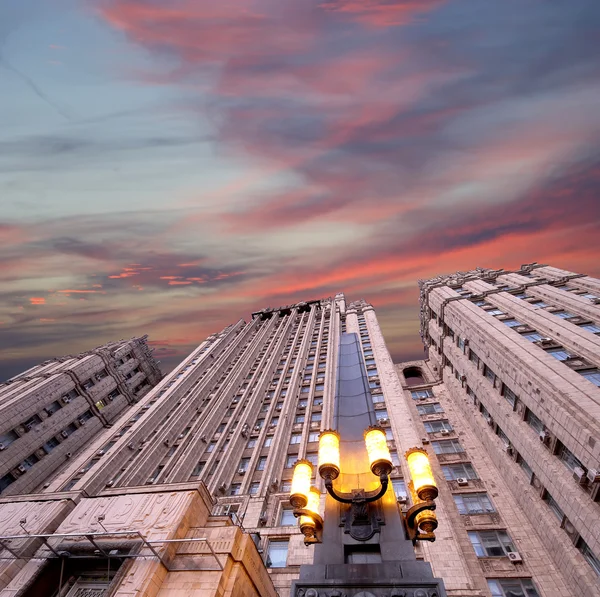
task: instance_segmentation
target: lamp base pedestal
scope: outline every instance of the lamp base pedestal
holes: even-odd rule
[[[429,564],[421,561],[390,561],[376,564],[355,564],[307,565],[301,567],[300,576],[292,585],[291,597],[447,597],[442,581],[433,577]]]

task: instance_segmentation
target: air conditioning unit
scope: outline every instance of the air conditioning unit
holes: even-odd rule
[[[503,450],[506,454],[511,455],[513,454],[513,449],[511,445],[510,444],[506,444],[503,446]]]
[[[450,434],[450,431],[446,429],[442,429],[440,433],[442,433],[440,434],[446,436]]]
[[[523,560],[521,556],[518,552],[507,552],[507,555],[509,559],[512,563],[521,563],[524,561]]]
[[[111,487],[113,486],[115,481],[113,480],[111,480],[106,483],[106,487]]]
[[[62,396],[60,400],[63,404],[67,404],[70,403],[71,400],[72,399],[67,396]]]
[[[407,503],[408,499],[407,495],[401,494],[396,496],[397,503],[402,504],[403,504]]]
[[[221,493],[225,493],[225,492],[227,488],[227,484],[224,482],[218,488]]]
[[[207,439],[204,435],[200,437],[200,439],[203,443],[207,443]]]
[[[5,445],[4,444],[0,442],[0,451],[4,450],[5,449]]]
[[[467,378],[466,379],[466,375],[460,375],[460,380],[461,382],[465,382]]]
[[[379,421],[378,422],[383,425],[388,423],[390,421],[386,418],[381,418],[377,420]]]
[[[573,470],[573,479],[578,482],[578,484],[582,485],[586,485],[588,481],[586,471],[580,467],[575,467]]]
[[[72,456],[72,452],[67,452],[65,456],[66,456],[67,459],[70,459]]]
[[[61,431],[61,435],[63,438],[67,438],[68,436],[68,432],[66,430],[62,430],[64,431]]]
[[[488,425],[493,426],[494,423],[492,417],[487,417],[486,420],[488,424]]]
[[[468,479],[466,478],[460,477],[456,479],[458,486],[467,486],[468,484]]]
[[[105,454],[105,450],[100,450],[97,452],[97,456],[103,456]]]
[[[543,443],[545,443],[549,437],[549,433],[545,430],[544,430],[539,433],[539,440]]]
[[[240,468],[240,470],[239,468],[237,472],[238,474],[239,475],[244,475],[246,471],[246,469],[244,469]]]
[[[24,428],[26,432],[30,431],[34,426],[34,423],[26,423],[28,424],[24,424]]]
[[[419,397],[419,400],[422,401],[427,399],[427,397],[423,396],[425,397]]]
[[[84,425],[85,425],[86,420],[82,418],[78,419],[79,424],[83,426]]]
[[[430,443],[430,442],[429,438],[422,438],[421,441],[423,445],[426,445]]]
[[[22,465],[19,465],[17,468],[17,470],[21,473],[25,473],[27,469]]]
[[[600,470],[596,469],[589,469],[587,472],[587,478],[590,484],[591,483],[600,483]]]
[[[86,473],[86,469],[80,469],[79,474],[82,475]]]

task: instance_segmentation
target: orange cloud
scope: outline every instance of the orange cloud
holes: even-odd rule
[[[46,299],[42,297],[31,297],[29,300],[32,305],[41,305],[46,304]]]
[[[170,285],[188,285],[193,283],[191,281],[175,280],[171,280],[167,283]]]

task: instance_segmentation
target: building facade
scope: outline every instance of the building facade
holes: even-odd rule
[[[432,457],[440,481],[438,542],[425,548],[436,574],[444,578],[450,594],[508,596],[600,595],[600,280],[542,265],[532,264],[514,272],[480,269],[421,281],[421,334],[430,354],[428,361],[399,364],[398,371],[410,411]],[[444,553],[455,553],[455,559],[444,563]]]
[[[33,494],[0,498],[0,541],[7,559],[0,561],[0,597],[48,596],[62,583],[64,596],[73,597],[80,588],[95,589],[94,597],[168,597],[228,595],[287,597],[302,565],[313,563],[314,547],[307,547],[288,502],[293,468],[299,458],[317,464],[319,432],[333,426],[341,334],[355,334],[377,422],[385,429],[394,466],[387,495],[405,511],[411,504],[404,452],[421,445],[429,451],[439,488],[437,541],[416,546],[417,558],[428,561],[451,597],[568,597],[597,595],[598,490],[593,471],[598,458],[598,390],[590,373],[598,360],[594,297],[600,292],[600,281],[535,266],[516,273],[481,270],[422,282],[421,307],[423,340],[429,348],[429,360],[394,365],[372,306],[364,301],[346,303],[345,295],[259,311],[207,338],[179,366],[67,462]],[[575,355],[582,366],[560,361],[556,356],[530,352],[552,350],[550,320],[556,317],[561,347]],[[560,291],[570,318],[552,314],[550,295]],[[508,315],[487,313],[485,302]],[[519,322],[519,327],[500,321],[511,315]],[[541,339],[509,336],[537,332]],[[312,483],[325,494],[322,480],[315,476]],[[535,419],[534,413],[544,427],[534,432]],[[565,329],[576,333],[567,344]],[[549,306],[531,305],[538,297]]]
[[[144,337],[104,345],[85,353],[50,360],[32,368],[0,385],[0,495],[32,494],[43,489],[48,479],[66,465],[91,441],[114,423],[120,415],[143,397],[162,377],[158,364],[153,357]]]

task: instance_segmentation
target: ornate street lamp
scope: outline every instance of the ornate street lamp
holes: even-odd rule
[[[340,460],[340,436],[335,430],[326,430],[321,433],[319,439],[318,472],[325,482],[326,490],[336,501],[350,506],[349,516],[345,517],[344,522],[348,533],[358,541],[368,541],[378,529],[380,521],[376,511],[369,509],[368,504],[376,502],[386,494],[393,465],[384,428],[370,425],[363,433],[371,472],[379,477],[380,487],[373,490],[355,489],[350,492],[343,492],[334,488],[333,481],[339,477],[341,471]],[[421,448],[412,448],[405,453],[412,480],[409,485],[414,504],[406,513],[400,512],[408,539],[414,543],[418,540],[435,541],[434,531],[437,527],[437,520],[434,511],[436,506],[434,501],[438,493],[426,451]],[[300,460],[295,464],[290,498],[290,502],[294,509],[294,515],[300,518],[300,528],[305,537],[305,545],[322,542],[321,533],[323,526],[323,520],[319,513],[320,494],[317,488],[311,487],[312,465],[308,460]]]

